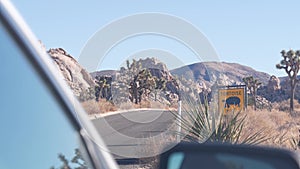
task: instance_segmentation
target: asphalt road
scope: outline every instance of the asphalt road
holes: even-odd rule
[[[149,156],[156,151],[153,148],[167,137],[171,130],[174,131],[174,129],[171,129],[172,124],[174,127],[174,116],[170,111],[156,110],[135,110],[111,115],[102,117],[92,120],[93,123],[100,134],[104,140],[112,154],[114,154],[115,158],[119,159],[138,158],[142,156]]]

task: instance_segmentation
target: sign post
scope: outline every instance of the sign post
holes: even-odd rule
[[[181,127],[182,123],[181,125],[182,121],[182,115],[181,110],[182,102],[180,99],[178,102],[178,117],[177,118],[179,119],[177,119],[179,123],[178,127],[177,131],[178,129],[177,133],[178,131],[176,138],[177,142],[180,143],[181,139],[180,135],[181,137],[181,129],[182,125]]]

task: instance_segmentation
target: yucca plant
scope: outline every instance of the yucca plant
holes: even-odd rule
[[[176,124],[181,126],[181,132],[177,134],[184,138],[184,140],[188,141],[201,143],[206,142],[216,142],[238,144],[247,144],[254,145],[259,144],[271,138],[265,135],[266,129],[260,129],[251,133],[247,135],[242,136],[244,127],[246,121],[247,115],[244,115],[240,112],[232,112],[225,114],[218,111],[217,105],[212,103],[208,104],[206,99],[203,104],[199,100],[190,99],[189,97],[185,97],[182,102],[182,115],[180,118],[177,112],[171,113],[175,116],[177,120]]]
[[[298,130],[299,134],[298,132],[299,135],[297,136],[292,136],[292,138],[288,139],[291,147],[293,150],[299,150],[300,149],[300,130]],[[284,137],[287,133],[288,132],[284,133],[282,137]]]

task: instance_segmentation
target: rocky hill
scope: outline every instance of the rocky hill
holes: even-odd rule
[[[205,82],[207,86],[212,86],[215,81],[220,81],[218,82],[222,85],[227,85],[238,84],[242,83],[242,78],[249,76],[252,76],[257,79],[264,84],[268,84],[267,83],[270,77],[270,75],[266,73],[257,71],[253,69],[250,67],[242,65],[236,63],[216,62],[199,62],[201,63],[196,63],[178,68],[171,71],[172,74],[174,75],[186,77],[188,79],[192,79],[195,81],[201,81]]]
[[[117,71],[103,71],[91,73],[96,77],[103,76],[108,77],[112,77],[111,89],[112,97],[113,102],[118,104],[129,103],[134,103],[136,104],[141,101],[152,102],[154,101],[168,105],[175,103],[178,98],[179,87],[177,83],[173,77],[170,73],[165,64],[154,58],[145,58],[147,59],[133,60],[127,62],[127,67],[122,67]]]

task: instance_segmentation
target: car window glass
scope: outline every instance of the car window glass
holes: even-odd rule
[[[0,128],[1,137],[0,146],[1,155],[0,156],[0,168],[12,169],[21,168],[41,169],[44,168],[61,168],[65,159],[69,161],[69,166],[76,166],[76,164],[72,164],[71,160],[75,155],[75,149],[79,147],[78,136],[76,132],[72,127],[66,118],[63,111],[49,90],[41,80],[19,48],[5,30],[4,26],[0,24],[0,78],[1,76],[0,91],[1,95],[0,100],[1,113]]]

